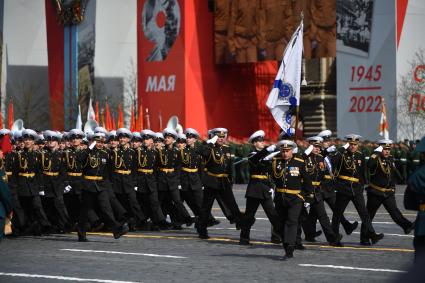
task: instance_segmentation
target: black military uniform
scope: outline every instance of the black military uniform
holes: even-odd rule
[[[325,209],[324,204],[321,186],[321,181],[324,179],[325,167],[323,155],[312,153],[309,148],[303,155],[305,162],[306,171],[312,182],[313,191],[312,200],[310,204],[310,209],[309,214],[314,214],[314,218],[307,217],[304,223],[308,224],[303,227],[314,227],[315,232],[316,220],[318,219],[328,242],[332,245],[341,246],[340,238],[335,235],[332,229],[330,221]],[[322,147],[323,138],[319,137],[311,137],[309,140],[312,147]],[[306,228],[303,229],[306,233]]]
[[[82,191],[82,200],[78,234],[79,238],[79,241],[87,241],[86,236],[86,231],[88,224],[88,212],[94,208],[96,204],[99,206],[106,224],[111,228],[116,239],[128,232],[128,227],[126,224],[120,225],[116,220],[114,216],[109,198],[108,190],[111,190],[110,181],[110,176],[112,169],[112,165],[110,161],[108,152],[101,147],[97,145],[91,149],[86,150],[84,156],[85,164],[83,172],[84,176],[84,185]],[[94,136],[94,140],[98,143],[102,144],[104,141],[104,134],[100,133],[96,133]]]
[[[137,200],[135,188],[136,186],[136,175],[135,173],[137,166],[136,152],[130,148],[128,143],[124,145],[121,145],[110,152],[110,157],[113,168],[111,179],[116,197],[129,214],[129,218],[135,218],[130,220],[129,221],[130,229],[135,229],[135,226],[141,227],[145,224],[146,218]],[[117,135],[119,139],[123,137],[131,138],[131,132],[126,129],[122,128],[117,130]]]
[[[382,204],[389,213],[394,222],[398,224],[403,229],[406,234],[409,234],[414,228],[413,223],[411,222],[403,216],[397,206],[395,196],[395,173],[396,167],[394,161],[391,156],[385,157],[383,153],[379,151],[375,151],[371,156],[367,164],[370,175],[370,183],[367,189],[367,194],[368,198],[366,206],[371,220],[373,219],[377,211]],[[382,150],[391,150],[392,140],[382,140],[378,142]]]
[[[40,166],[41,164],[42,188],[44,194],[41,199],[45,210],[50,222],[58,228],[60,232],[67,232],[69,229],[69,217],[68,212],[65,206],[63,195],[64,191],[65,171],[65,166],[62,153],[59,149],[48,146],[41,151],[41,159]],[[47,142],[54,141],[59,142],[59,137],[55,132],[49,131],[44,132],[44,137]]]
[[[187,227],[194,223],[193,222],[180,197],[180,193],[178,187],[180,184],[181,160],[180,151],[171,144],[161,149],[158,150],[159,153],[158,184],[159,201],[163,210],[165,210],[170,216],[176,228],[178,228],[182,223],[186,223]],[[165,138],[169,136],[175,139],[178,134],[173,130],[169,129],[165,129],[163,133]]]
[[[41,160],[40,153],[33,150],[31,146],[26,146],[23,150],[16,153],[16,158],[13,160],[12,173],[11,177],[12,181],[16,186],[20,204],[21,204],[25,212],[27,225],[30,225],[31,233],[39,234],[42,232],[49,232],[51,228],[51,224],[48,219],[43,208],[40,197],[40,193],[42,190],[41,170]],[[37,135],[33,130],[25,129],[22,134],[25,144],[30,142],[26,140],[34,140]]]
[[[279,219],[279,216],[274,206],[272,195],[273,185],[270,180],[270,161],[266,161],[260,162],[257,155],[261,151],[256,148],[254,152],[251,152],[248,156],[250,178],[245,195],[246,201],[246,205],[245,212],[242,218],[241,223],[240,244],[245,245],[249,244],[250,236],[250,230],[255,220],[255,214],[260,204],[261,204],[276,233],[281,234],[282,230],[282,223]],[[257,131],[250,137],[249,141],[255,145],[255,142],[264,140],[264,131]]]
[[[238,206],[235,200],[232,189],[233,180],[232,179],[232,160],[229,146],[225,145],[216,144],[218,137],[225,138],[227,133],[227,130],[223,128],[218,128],[211,131],[215,137],[208,143],[200,146],[200,153],[206,160],[205,167],[205,171],[203,175],[204,193],[199,222],[197,226],[197,230],[200,238],[205,239],[209,238],[207,231],[208,220],[215,199],[220,196],[226,207],[230,210],[235,223],[238,225],[241,218],[241,214]]]
[[[166,221],[159,203],[158,196],[158,190],[157,173],[159,157],[158,152],[154,149],[152,144],[152,148],[146,148],[145,146],[139,147],[136,151],[137,172],[136,175],[137,197],[146,217],[150,217],[154,225],[159,226],[163,225]],[[154,132],[148,131],[145,133],[142,132],[142,138],[147,139],[153,139]]]
[[[358,151],[353,152],[348,149],[348,145],[340,148],[338,152],[333,158],[332,163],[335,169],[336,185],[337,190],[335,208],[332,220],[332,226],[335,234],[339,235],[339,228],[342,216],[349,202],[352,201],[362,221],[361,230],[361,244],[367,245],[369,241],[365,242],[364,239],[371,239],[373,244],[383,238],[384,234],[376,234],[367,211],[363,194],[364,189],[363,188],[365,176],[365,163],[363,154]],[[360,136],[356,135],[347,135],[346,140],[353,146],[357,145],[359,140]]]

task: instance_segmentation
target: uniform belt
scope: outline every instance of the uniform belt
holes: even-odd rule
[[[206,171],[207,174],[214,177],[224,178],[225,177],[229,177],[229,174],[225,173],[218,174],[212,173],[208,171]]]
[[[152,169],[144,169],[140,168],[136,170],[139,172],[140,172],[148,174],[151,174],[155,171]]]
[[[312,185],[315,186],[320,186],[321,182],[319,181],[312,181]]]
[[[130,170],[114,170],[115,173],[125,175],[130,175],[132,171]]]
[[[89,180],[97,181],[102,180],[103,180],[103,177],[101,176],[84,176],[84,179]]]
[[[332,180],[333,179],[332,176],[328,175],[324,175],[324,179]]]
[[[33,178],[35,175],[35,173],[18,173],[18,175],[24,177],[29,178]]]
[[[11,176],[12,174],[12,172],[10,171],[6,171],[5,173],[7,176]]]
[[[282,188],[276,188],[276,191],[282,193],[292,194],[297,196],[304,201],[304,198],[300,195],[301,191],[301,190],[292,189]]]
[[[370,187],[371,187],[379,191],[384,192],[392,192],[396,191],[394,189],[390,189],[378,186],[374,184],[370,183]]]
[[[419,206],[419,211],[425,211],[425,203],[421,204]]]
[[[251,179],[268,179],[268,176],[266,175],[251,175],[251,177],[250,175]]]
[[[59,174],[59,172],[55,172],[43,171],[43,174],[49,176],[58,176]]]
[[[358,183],[359,181],[359,179],[357,178],[347,176],[341,175],[337,177],[340,179],[345,180]]]
[[[160,168],[160,171],[167,173],[171,173],[175,171],[175,169],[173,168]]]
[[[198,172],[198,168],[192,168],[182,167],[182,170],[186,172],[193,173]]]
[[[82,176],[82,174],[80,171],[79,173],[75,172],[68,172],[67,175],[72,176],[79,177],[77,176]]]

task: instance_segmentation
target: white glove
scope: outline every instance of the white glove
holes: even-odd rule
[[[134,187],[134,189],[137,193],[138,190],[138,187],[136,187],[138,186]]]
[[[281,152],[277,151],[275,152],[273,152],[266,156],[263,160],[266,161],[270,160],[275,156]]]
[[[274,195],[275,193],[273,188],[270,188],[269,192],[271,195],[272,199],[274,199]]]
[[[45,196],[45,192],[44,191],[40,191],[39,194],[41,196]]]
[[[64,193],[67,193],[71,191],[72,187],[69,185],[67,185],[64,189]]]
[[[347,143],[344,145],[343,146],[344,149],[348,149],[349,145],[349,143]]]
[[[178,189],[181,190],[182,188],[182,186],[180,185],[178,185]]]
[[[309,208],[310,207],[310,203],[306,202],[304,202],[304,206],[305,208]]]
[[[336,150],[336,149],[335,145],[333,145],[329,147],[325,150],[329,153],[337,151]]]
[[[384,147],[380,146],[378,147],[373,151],[378,152],[382,152],[383,148]]]
[[[274,144],[271,145],[266,148],[266,150],[269,152],[274,152],[276,148],[276,145]]]
[[[201,189],[204,190],[204,186],[202,186]]]
[[[95,147],[96,143],[96,141],[94,141],[94,142],[90,144],[89,149],[91,150]]]
[[[218,137],[216,134],[214,137],[208,140],[207,141],[208,144],[215,144],[218,139]]]
[[[307,156],[311,154],[309,153],[311,153],[313,149],[313,145],[311,145],[305,150],[304,154]]]

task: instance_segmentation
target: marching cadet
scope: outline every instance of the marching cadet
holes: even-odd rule
[[[186,139],[187,141],[186,135],[182,133],[178,133],[178,135],[176,141],[177,149],[179,150],[183,150],[186,146]]]
[[[59,146],[58,144],[60,136],[54,131],[46,130],[43,135],[48,145],[41,151],[41,175],[42,199],[43,206],[51,223],[55,224],[59,230],[59,232],[66,233],[69,229],[69,216],[63,198],[64,189],[63,185],[65,180],[65,164],[63,163],[62,152],[59,151]]]
[[[147,221],[137,200],[135,189],[136,185],[135,172],[137,168],[136,161],[136,154],[134,150],[130,148],[129,142],[132,136],[131,132],[125,128],[121,128],[116,131],[119,142],[119,146],[110,151],[110,160],[113,170],[111,173],[111,181],[113,185],[113,189],[118,200],[128,213],[128,223],[130,227],[130,230],[135,230],[135,227],[143,227]]]
[[[206,145],[201,145],[200,152],[202,156],[206,159],[205,170],[203,176],[204,192],[203,201],[200,214],[199,222],[197,226],[197,231],[200,239],[207,239],[209,238],[207,230],[208,221],[214,201],[219,195],[222,201],[228,209],[229,209],[236,224],[238,226],[241,218],[241,214],[233,193],[232,188],[233,183],[232,176],[232,160],[229,146],[225,144],[228,131],[224,128],[216,128],[210,131],[213,138],[208,140]]]
[[[48,219],[43,208],[40,197],[44,192],[41,188],[41,170],[41,158],[39,152],[33,151],[34,141],[37,136],[36,132],[30,129],[24,129],[22,133],[24,148],[16,153],[16,157],[13,162],[12,169],[12,182],[16,184],[18,197],[27,217],[26,221],[27,225],[31,224],[30,228],[34,234],[40,234],[43,232],[49,232],[51,229],[51,224]]]
[[[112,210],[108,192],[111,188],[109,184],[110,175],[112,170],[112,165],[110,161],[108,152],[104,149],[105,135],[106,134],[98,132],[93,135],[93,142],[84,153],[83,160],[84,168],[83,172],[84,180],[84,185],[82,188],[82,201],[79,221],[78,240],[82,242],[87,242],[86,231],[89,223],[88,215],[90,210],[93,210],[97,204],[103,215],[105,222],[112,230],[114,238],[117,239],[128,232],[129,229],[126,223],[121,225],[115,218]]]
[[[276,233],[281,234],[282,230],[281,223],[279,219],[279,216],[274,206],[272,197],[273,193],[273,185],[270,180],[269,175],[270,162],[266,163],[260,163],[256,156],[260,152],[264,149],[264,139],[265,135],[264,131],[260,130],[253,133],[248,140],[254,147],[254,151],[248,156],[249,167],[250,171],[250,180],[248,184],[245,197],[246,199],[246,209],[241,221],[240,245],[249,245],[250,237],[250,231],[251,227],[255,221],[255,214],[260,204],[261,204]]]
[[[336,154],[336,147],[332,143],[331,139],[332,133],[330,130],[324,130],[317,135],[323,139],[322,150],[322,154],[324,157],[324,162],[325,166],[324,175],[321,181],[321,189],[320,191],[323,199],[328,205],[333,212],[335,208],[336,197],[333,167],[332,166],[331,161],[332,157]],[[304,230],[305,233],[307,229],[307,233],[305,236],[306,241],[315,242],[315,233],[308,234],[308,231],[315,231],[316,224],[317,220],[317,216],[314,211],[310,211],[308,219],[307,225],[312,225],[311,227]],[[351,223],[342,215],[341,219],[341,223],[347,235],[349,235],[359,226],[357,221]]]
[[[188,226],[192,225],[193,221],[185,207],[180,197],[180,193],[178,188],[180,184],[181,160],[180,152],[174,145],[175,139],[177,138],[177,134],[175,130],[167,127],[163,132],[165,147],[158,150],[159,154],[158,187],[159,201],[162,208],[171,216],[175,228],[179,229],[180,225],[184,223]]]
[[[322,148],[323,138],[317,136],[306,139],[310,142],[310,146],[305,150],[303,155],[305,162],[305,168],[308,175],[309,175],[312,182],[313,194],[312,202],[310,204],[310,209],[309,213],[315,216],[311,218],[307,217],[304,222],[305,231],[312,228],[313,231],[315,231],[316,222],[318,219],[326,238],[330,245],[341,246],[340,240],[342,237],[335,234],[332,229],[330,221],[325,209],[321,187],[321,182],[324,178],[325,170],[324,158],[320,153]],[[311,231],[309,234],[312,235]]]
[[[119,145],[119,141],[115,130],[109,131],[106,135],[107,140],[106,140],[108,144],[108,148],[112,150],[118,147]]]
[[[137,197],[140,204],[146,217],[150,217],[153,224],[151,228],[153,230],[157,230],[160,228],[166,228],[165,218],[159,203],[158,194],[158,184],[156,176],[158,168],[159,156],[154,144],[155,133],[150,130],[143,130],[141,133],[144,145],[136,149],[137,172],[136,175],[136,187]]]
[[[133,132],[132,134],[131,147],[132,149],[137,150],[139,148],[143,145],[143,140],[139,132]]]
[[[157,133],[155,133],[155,137],[154,141],[155,147],[157,150],[162,149],[164,146],[164,137],[163,133],[159,132]]]
[[[335,208],[332,220],[332,226],[335,234],[338,235],[342,216],[349,202],[352,201],[362,221],[361,230],[361,240],[360,244],[365,245],[370,245],[369,238],[372,244],[376,243],[384,237],[384,234],[377,234],[372,226],[372,223],[366,208],[363,193],[363,186],[365,182],[365,163],[363,154],[358,150],[360,135],[350,134],[345,137],[347,143],[340,148],[332,159],[332,165],[335,169],[336,187],[337,190]]]
[[[400,226],[404,231],[405,234],[409,234],[414,228],[414,224],[403,216],[397,206],[395,196],[395,172],[396,168],[390,152],[393,142],[394,141],[385,139],[378,141],[379,146],[371,156],[367,164],[368,169],[370,173],[370,182],[366,192],[368,197],[366,206],[371,220],[372,221],[377,211],[382,204],[385,208],[389,213],[394,222]],[[364,239],[364,243],[368,241],[368,239]]]
[[[185,148],[180,149],[180,153],[182,162],[182,169],[180,179],[181,186],[180,193],[182,200],[186,202],[196,217],[200,217],[200,210],[201,208],[203,195],[201,178],[200,171],[202,161],[202,157],[199,152],[197,147],[195,146],[196,142],[200,135],[196,130],[188,127],[185,131],[186,139],[187,144]]]

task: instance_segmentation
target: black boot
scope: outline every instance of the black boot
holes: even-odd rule
[[[411,233],[412,229],[413,231],[415,227],[415,222],[411,222],[413,223],[409,223],[411,224],[403,229],[405,234],[406,234],[406,235]]]
[[[240,236],[239,245],[250,245],[250,229],[244,228],[242,228],[241,231]]]
[[[284,259],[289,259],[294,257],[293,252],[294,254],[295,247],[292,245],[285,244],[284,247],[285,251],[285,255]]]
[[[378,234],[374,233],[370,236],[370,239],[372,243],[372,244],[376,244],[379,241],[384,238],[384,234],[382,233]]]
[[[354,223],[350,225],[350,227],[345,230],[345,231],[347,235],[351,235],[353,231],[357,229],[358,225],[358,221],[354,221],[356,222],[352,222]]]
[[[208,235],[207,229],[203,227],[198,227],[197,229],[198,235],[200,239],[209,239],[210,237]]]
[[[114,238],[117,239],[126,234],[129,232],[129,228],[127,224],[125,223],[121,226],[115,231],[113,233]]]

